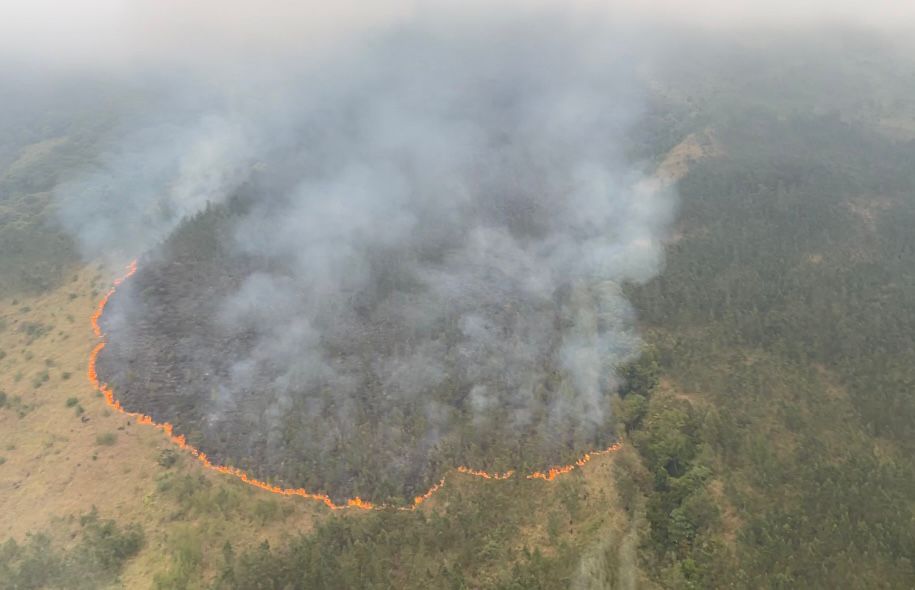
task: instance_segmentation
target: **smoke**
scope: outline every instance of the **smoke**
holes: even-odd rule
[[[209,77],[171,77],[164,98],[143,124],[124,130],[92,171],[57,188],[61,218],[92,257],[113,251],[143,253],[167,238],[183,219],[236,196],[245,201],[222,246],[229,256],[256,263],[239,285],[209,301],[213,323],[223,342],[251,342],[241,357],[228,357],[193,340],[175,342],[177,358],[195,358],[214,380],[206,405],[206,429],[219,433],[240,414],[254,414],[271,450],[279,450],[294,407],[318,416],[333,396],[334,431],[350,439],[359,427],[354,417],[370,389],[380,395],[379,438],[425,449],[455,436],[455,424],[466,417],[478,432],[499,431],[514,441],[521,432],[537,431],[546,450],[605,435],[611,396],[618,381],[615,370],[640,351],[634,313],[621,286],[650,279],[662,265],[662,241],[675,199],[670,189],[646,180],[646,166],[626,159],[625,136],[640,115],[644,99],[634,38],[598,19],[587,22],[550,12],[506,18],[466,18],[458,25],[425,18],[371,32],[318,57],[237,63]],[[384,428],[384,415],[396,412],[420,417],[425,430],[418,444]],[[310,449],[326,446],[327,431],[301,434]]]
[[[128,69],[165,60],[172,64],[209,63],[245,58],[254,53],[320,51],[369,30],[435,15],[450,23],[497,12],[524,16],[533,10],[559,6],[565,14],[582,14],[605,19],[612,16],[617,22],[689,25],[718,30],[761,26],[778,28],[832,23],[861,25],[910,34],[915,17],[913,4],[897,0],[876,0],[866,3],[855,0],[708,0],[649,0],[638,2],[624,0],[507,0],[497,3],[474,0],[338,0],[334,3],[285,0],[198,0],[192,3],[171,0],[88,0],[77,3],[65,3],[54,0],[7,0],[0,5],[0,58],[39,60],[43,66]]]
[[[176,120],[128,131],[99,156],[93,170],[61,184],[55,189],[60,223],[79,238],[84,254],[91,258],[121,259],[149,250],[167,236],[181,220],[201,210],[210,202],[219,202],[240,186],[250,173],[257,147],[246,134],[242,123],[219,113],[195,114],[191,122]]]
[[[637,352],[639,345],[630,308],[619,290],[622,283],[650,279],[661,263],[660,237],[670,216],[671,195],[648,188],[621,155],[622,137],[637,114],[636,79],[620,47],[588,28],[557,29],[555,22],[535,21],[519,26],[502,25],[489,31],[442,35],[411,29],[374,41],[369,52],[349,56],[304,94],[293,119],[300,145],[265,168],[290,183],[258,202],[236,226],[234,247],[245,256],[270,260],[274,273],[256,273],[222,303],[224,327],[230,332],[254,329],[260,336],[255,355],[235,368],[227,399],[244,394],[250,365],[285,365],[270,390],[283,393],[332,391],[339,396],[358,397],[366,362],[394,404],[419,398],[455,379],[469,387],[471,404],[482,416],[494,406],[512,408],[512,422],[524,425],[537,408],[537,389],[557,367],[572,378],[562,394],[546,401],[551,420],[560,425],[571,415],[594,426],[604,423],[607,393],[615,384],[613,369]]]

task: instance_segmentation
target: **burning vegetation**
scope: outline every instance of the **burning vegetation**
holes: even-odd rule
[[[652,165],[632,155],[632,132],[643,109],[643,82],[612,36],[570,23],[559,27],[537,21],[528,27],[499,22],[480,34],[443,36],[421,31],[381,37],[371,49],[327,57],[329,63],[305,64],[275,90],[290,100],[265,111],[261,95],[240,99],[229,112],[210,104],[198,123],[140,158],[160,187],[132,195],[131,201],[90,214],[83,242],[92,247],[123,238],[133,252],[142,251],[140,271],[108,301],[96,334],[106,333],[108,343],[96,353],[97,371],[126,409],[147,415],[217,464],[231,466],[273,487],[322,491],[336,505],[351,497],[408,503],[432,488],[451,467],[468,464],[497,480],[514,471],[549,480],[585,460],[588,449],[606,449],[614,439],[612,401],[621,381],[616,370],[638,356],[642,343],[624,286],[646,282],[659,270],[674,198],[670,183],[648,179]],[[113,158],[98,174],[85,177],[71,187],[80,200],[64,200],[68,223],[78,224],[87,202],[108,200],[135,162]],[[117,222],[126,215],[136,229]]]
[[[368,510],[394,507],[399,510],[414,510],[446,484],[444,477],[421,494],[414,496],[411,503],[396,502],[392,505],[367,501],[358,496],[335,502],[329,494],[310,492],[303,488],[283,487],[249,476],[247,472],[236,467],[214,463],[207,454],[188,442],[186,435],[177,433],[171,422],[158,422],[145,413],[125,409],[115,394],[113,387],[99,379],[97,365],[100,354],[106,347],[107,340],[100,323],[105,310],[118,287],[138,271],[137,261],[133,261],[127,268],[125,274],[115,280],[113,286],[98,303],[90,318],[93,333],[101,340],[91,351],[88,363],[87,376],[92,385],[102,393],[107,404],[113,409],[134,418],[138,424],[153,426],[163,432],[171,442],[194,457],[206,468],[238,478],[245,483],[272,493],[285,496],[296,496],[319,501],[332,510],[351,508]],[[526,474],[524,478],[551,481],[588,463],[593,457],[614,452],[622,446],[619,441],[604,449],[586,452],[572,464],[552,466]],[[459,464],[454,470],[459,473],[489,480],[506,480],[516,475],[514,469],[502,472],[476,469]]]

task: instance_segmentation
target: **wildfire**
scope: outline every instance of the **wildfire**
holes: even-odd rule
[[[579,467],[582,467],[590,461],[596,456],[612,453],[620,449],[622,445],[620,442],[616,442],[605,449],[593,451],[586,453],[573,464],[561,466],[553,466],[544,472],[538,471],[530,474],[525,477],[528,479],[542,479],[547,481],[551,481],[562,475],[570,472]]]
[[[126,274],[121,277],[114,279],[112,287],[99,302],[92,314],[90,318],[92,330],[96,338],[102,338],[103,336],[99,322],[100,319],[108,302],[115,292],[117,287],[121,285],[126,280],[136,273],[137,269],[137,261],[135,260],[128,265]],[[103,346],[97,347],[96,354]]]
[[[106,345],[99,321],[110,299],[120,284],[137,272],[137,260],[128,266],[125,274],[113,282],[113,286],[98,303],[90,318],[93,334],[102,340],[96,344],[90,353],[87,370],[88,379],[95,389],[102,393],[107,404],[112,408],[134,419],[137,423],[151,426],[163,432],[172,443],[191,454],[206,468],[235,477],[245,483],[272,493],[285,496],[296,496],[319,501],[332,510],[352,508],[370,510],[393,508],[388,505],[371,503],[357,496],[337,505],[327,494],[312,493],[302,488],[284,488],[251,477],[241,469],[212,463],[206,454],[188,443],[185,436],[174,432],[174,426],[167,422],[159,423],[147,415],[126,410],[116,398],[113,390],[108,384],[100,382],[96,368],[98,356]],[[543,472],[539,471],[526,475],[526,479],[539,479],[550,481],[588,463],[593,457],[614,452],[623,446],[619,441],[604,449],[586,453],[573,464],[561,466],[554,466]],[[502,472],[489,472],[458,465],[456,472],[489,480],[505,480],[514,476],[514,470]],[[411,511],[430,498],[445,485],[445,477],[423,494],[415,497],[409,506],[395,506],[399,510]]]
[[[502,473],[496,472],[492,473],[480,470],[476,470],[465,466],[459,466],[455,469],[460,473],[466,474],[486,479],[499,480],[507,479],[513,476],[514,471],[510,470]]]

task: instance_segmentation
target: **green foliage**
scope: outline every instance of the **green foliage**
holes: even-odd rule
[[[200,575],[200,569],[202,565],[203,553],[200,537],[196,531],[189,527],[179,527],[177,531],[169,536],[168,544],[170,556],[169,568],[164,572],[154,575],[154,589],[159,590],[186,590],[202,587],[198,582]]]
[[[79,402],[78,398],[74,397],[71,397],[66,400],[66,407],[70,407],[74,408],[75,415],[78,416],[82,415],[86,411]]]
[[[23,418],[36,407],[34,404],[25,403],[19,395],[15,395],[8,397],[4,392],[0,398],[3,402],[0,407],[7,407],[16,412],[19,418]]]
[[[112,520],[100,520],[94,507],[91,512],[81,517],[77,543],[69,548],[63,548],[53,542],[47,533],[30,534],[21,545],[11,538],[0,546],[0,590],[28,590],[44,588],[58,588],[70,590],[92,590],[109,585],[116,580],[126,561],[136,555],[143,546],[144,536],[142,529],[136,523],[121,528]]]
[[[497,491],[477,498],[456,498],[443,513],[404,512],[388,511],[326,519],[312,534],[296,538],[286,546],[275,549],[265,542],[259,547],[236,556],[230,545],[223,550],[224,564],[216,585],[217,589],[282,588],[402,588],[406,589],[447,588],[569,588],[578,549],[562,544],[554,548],[552,557],[546,557],[537,550],[514,551],[520,523],[531,515],[521,507],[512,506],[507,495]],[[553,519],[557,537],[567,516],[557,515]]]
[[[126,560],[137,554],[144,544],[144,533],[139,525],[132,523],[122,529],[112,520],[99,520],[97,510],[93,507],[92,511],[80,518],[80,525],[82,529],[82,537],[81,542],[77,549],[77,554],[83,567],[87,567],[91,570],[105,572],[117,571]]]
[[[253,491],[241,484],[214,486],[210,480],[203,476],[193,476],[173,471],[169,471],[160,474],[156,479],[157,491],[175,503],[177,508],[170,515],[171,520],[187,520],[204,516],[227,517],[231,515],[250,517],[255,514],[260,497],[248,495]],[[284,505],[274,514],[285,515],[289,505]]]
[[[638,427],[641,423],[648,411],[648,401],[646,397],[640,394],[632,393],[616,406],[617,417],[624,425],[627,433]]]
[[[646,348],[637,360],[626,365],[620,373],[623,383],[618,391],[623,398],[631,394],[645,396],[649,394],[657,384],[661,373],[661,369],[657,357],[657,351],[653,348]]]
[[[619,406],[633,443],[638,450],[650,479],[644,479],[635,475],[632,466],[623,466],[618,470],[617,479],[627,506],[634,504],[638,495],[644,495],[650,534],[644,545],[652,556],[651,561],[690,563],[689,574],[679,572],[687,579],[698,580],[702,574],[695,566],[694,553],[701,550],[699,540],[707,538],[718,524],[720,508],[710,497],[707,486],[713,474],[712,469],[700,460],[703,418],[689,401],[654,392],[651,388],[641,388],[638,394],[629,393]]]
[[[54,327],[40,322],[30,322],[21,323],[19,330],[27,336],[27,344],[30,344],[36,340],[48,334]]]
[[[96,444],[100,446],[112,446],[116,444],[117,438],[117,434],[113,432],[106,432],[108,433],[103,433],[96,436]]]
[[[157,461],[159,465],[167,469],[173,466],[178,460],[179,456],[178,452],[171,448],[167,448],[162,450],[159,454]]]
[[[660,277],[629,292],[650,333],[661,370],[682,390],[700,392],[701,406],[667,393],[620,404],[619,414],[653,479],[640,487],[651,532],[643,548],[643,563],[663,587],[905,587],[915,574],[910,557],[915,549],[911,492],[915,487],[915,399],[907,393],[915,379],[915,236],[909,229],[915,221],[915,175],[911,166],[915,145],[888,141],[833,116],[798,114],[783,118],[759,110],[716,128],[729,157],[696,163],[681,185],[683,201],[678,231],[685,237],[670,248],[667,267]],[[725,510],[741,515],[725,523]],[[725,526],[737,533],[726,542]]]
[[[254,516],[262,525],[275,520],[282,514],[282,508],[280,504],[277,500],[271,498],[269,499],[259,500],[254,507]]]

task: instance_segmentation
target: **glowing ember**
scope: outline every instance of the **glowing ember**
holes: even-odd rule
[[[393,508],[400,510],[414,510],[445,485],[444,478],[423,494],[414,498],[412,504],[407,506],[392,506],[372,503],[357,497],[346,500],[343,504],[335,504],[328,495],[309,492],[301,488],[285,488],[252,478],[245,472],[237,468],[213,464],[204,452],[188,444],[184,435],[175,434],[173,426],[169,422],[158,423],[145,414],[125,410],[115,397],[113,389],[108,385],[99,381],[96,366],[98,356],[106,344],[99,322],[107,304],[118,286],[137,271],[137,261],[133,261],[127,268],[126,274],[114,281],[113,286],[100,301],[90,317],[92,329],[95,336],[102,339],[91,351],[88,362],[87,375],[92,386],[102,393],[107,404],[112,408],[135,419],[137,423],[149,425],[164,432],[171,442],[188,452],[207,468],[239,479],[243,482],[269,492],[285,496],[296,496],[320,501],[332,510],[351,508],[370,510]],[[616,442],[606,449],[594,451],[585,454],[572,465],[554,466],[543,472],[539,471],[526,475],[526,479],[539,479],[551,481],[584,465],[596,456],[615,452],[621,448],[621,442]],[[513,477],[515,471],[491,472],[458,466],[456,472],[489,480],[505,480]]]
[[[503,473],[499,473],[497,472],[491,473],[480,470],[475,470],[465,466],[457,466],[457,471],[461,473],[483,478],[485,479],[502,480],[510,478],[514,473],[514,471],[507,471]]]

